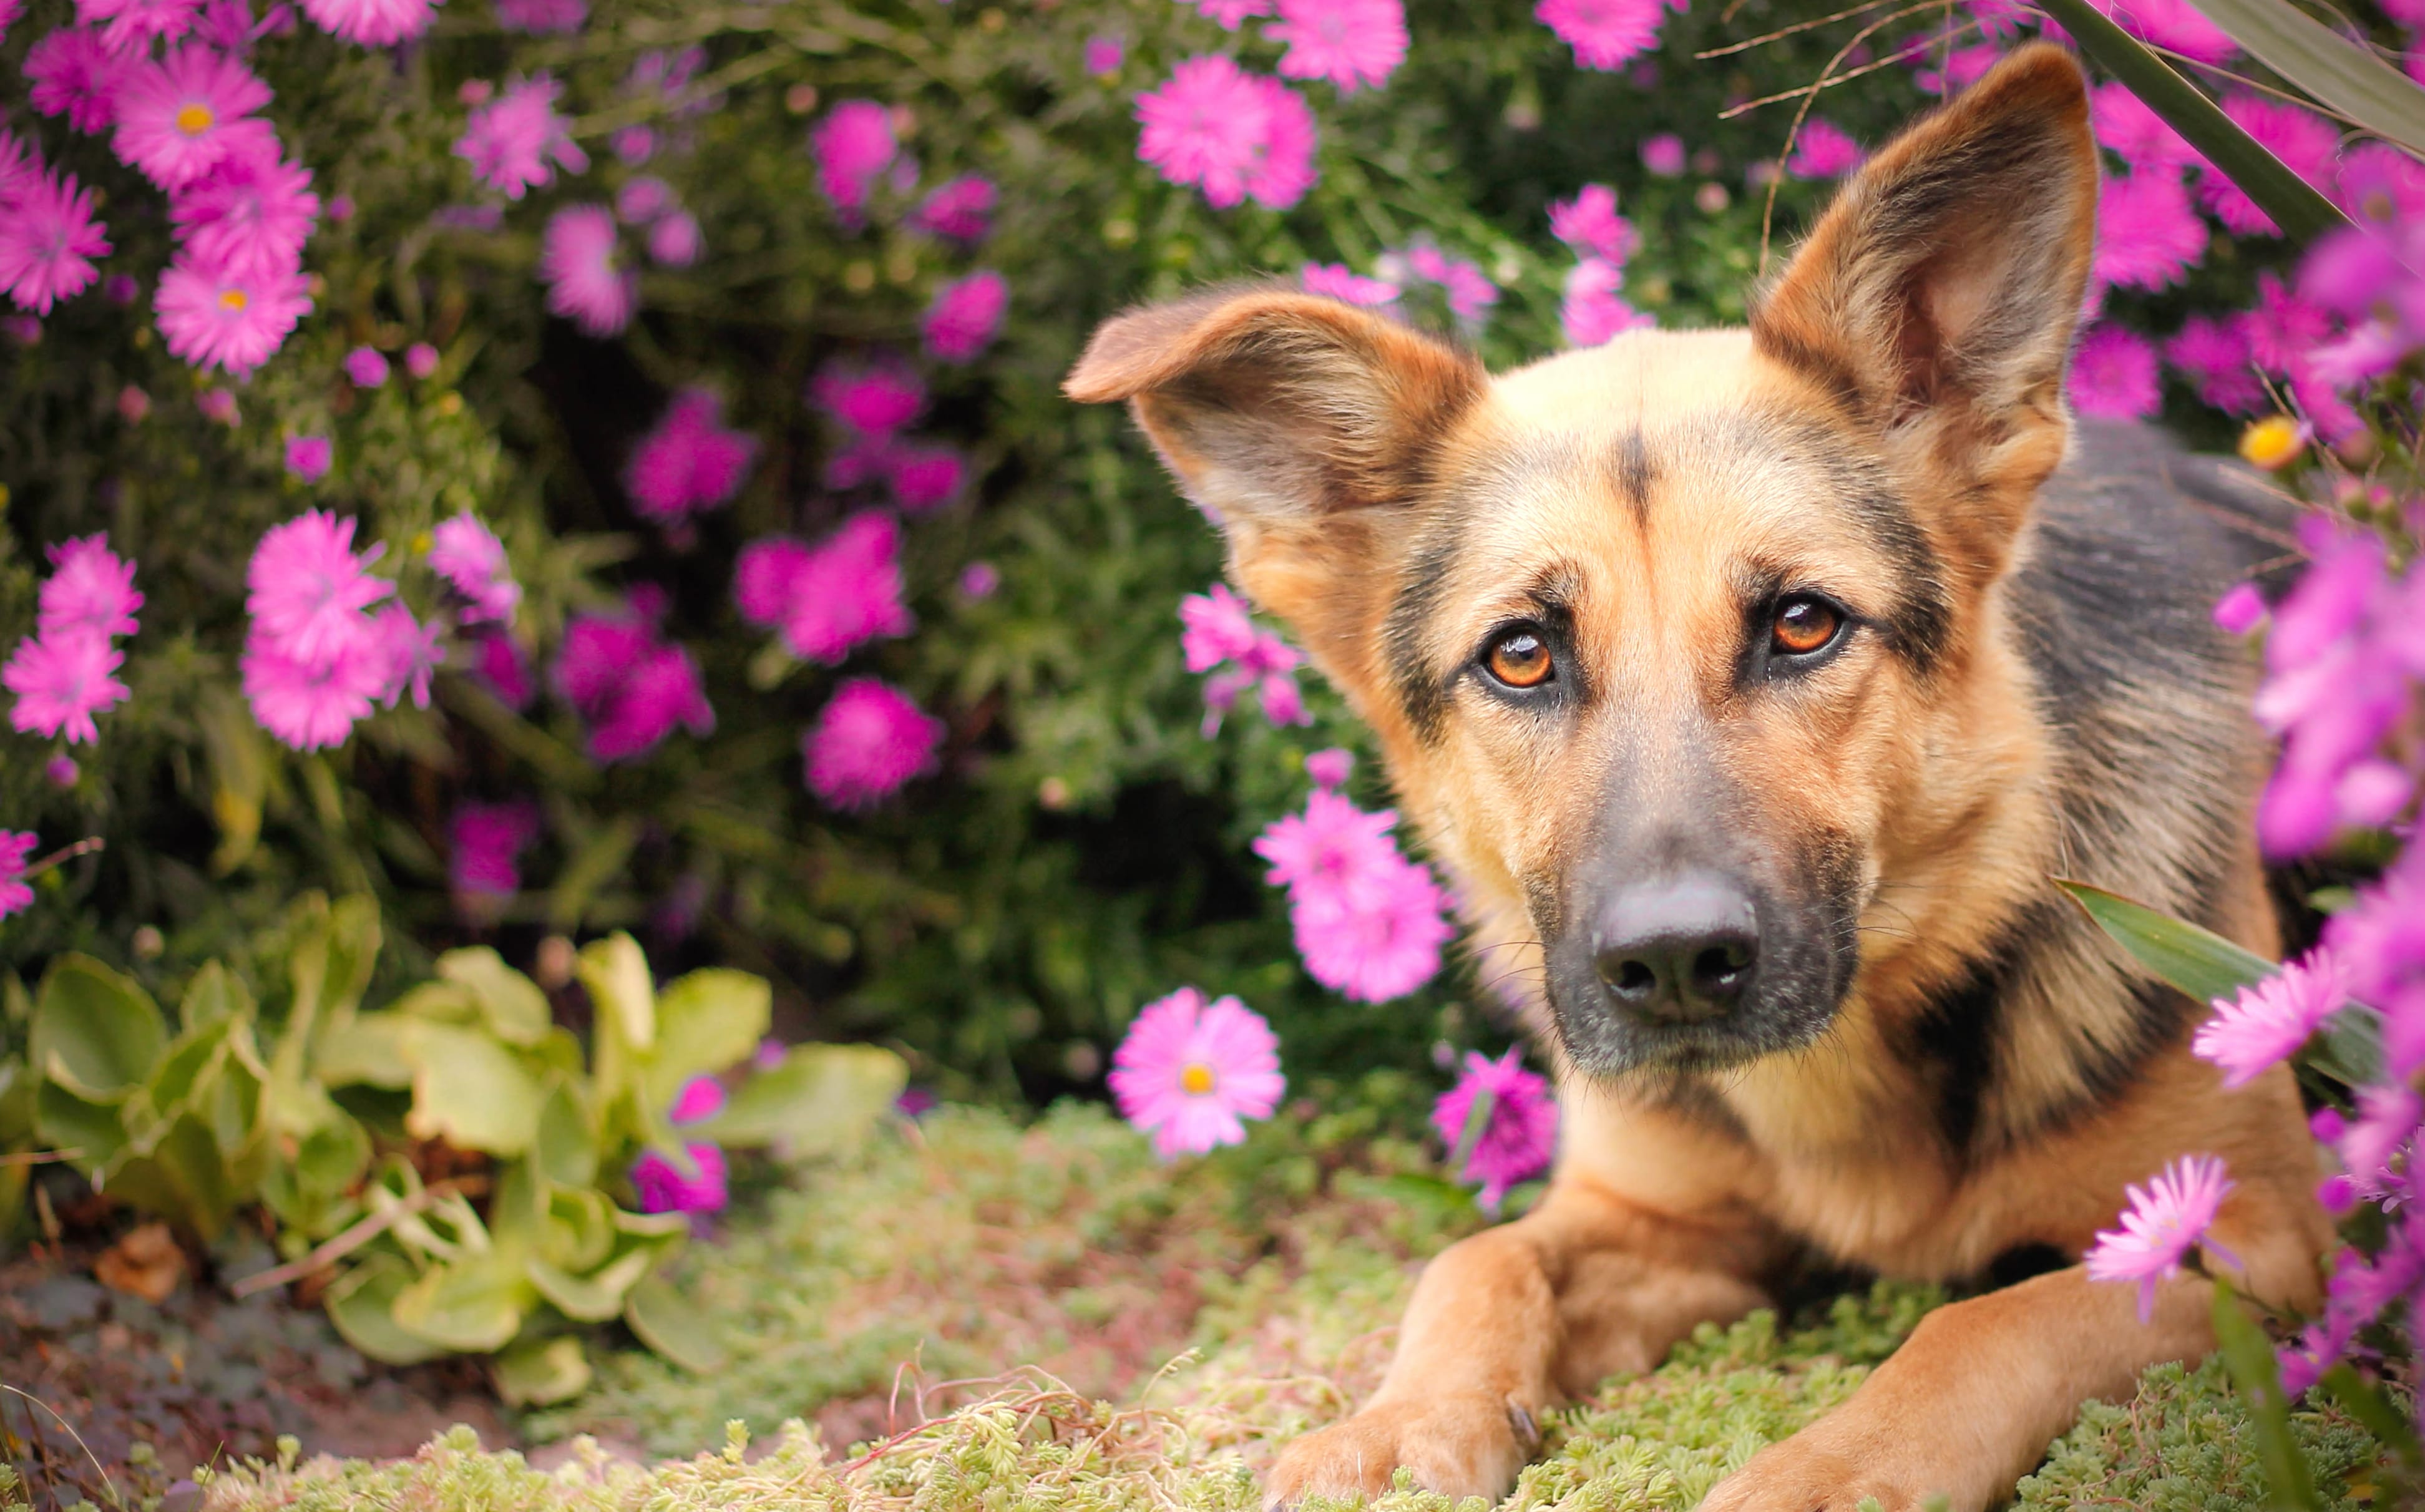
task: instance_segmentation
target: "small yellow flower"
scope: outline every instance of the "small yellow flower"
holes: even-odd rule
[[[2253,464],[2270,471],[2279,469],[2292,461],[2304,451],[2308,438],[2306,428],[2288,416],[2277,414],[2252,423],[2243,433],[2239,444],[2240,455]]]

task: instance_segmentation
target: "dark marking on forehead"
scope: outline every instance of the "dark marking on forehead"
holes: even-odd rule
[[[1646,518],[1649,503],[1648,494],[1655,477],[1652,462],[1645,437],[1638,427],[1627,431],[1616,443],[1614,470],[1617,489],[1621,496],[1632,510],[1638,523]]]
[[[1414,734],[1425,746],[1437,744],[1444,730],[1447,694],[1428,664],[1427,631],[1442,608],[1448,580],[1461,548],[1464,519],[1453,513],[1430,521],[1408,550],[1397,592],[1382,623],[1383,655],[1392,683]]]

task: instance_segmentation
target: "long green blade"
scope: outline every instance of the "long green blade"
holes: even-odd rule
[[[2254,201],[2293,242],[2305,243],[2349,223],[2336,207],[2224,115],[2213,102],[2084,0],[2041,0],[2042,8],[2069,32],[2084,53],[2124,84]]]
[[[2196,8],[2268,68],[2353,122],[2416,153],[2425,153],[2425,91],[2373,53],[2347,40],[2283,0],[2197,0]]]

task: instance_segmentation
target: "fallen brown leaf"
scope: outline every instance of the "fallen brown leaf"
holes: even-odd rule
[[[174,1292],[186,1274],[186,1257],[165,1223],[150,1222],[134,1229],[97,1258],[93,1274],[104,1285],[157,1306]]]

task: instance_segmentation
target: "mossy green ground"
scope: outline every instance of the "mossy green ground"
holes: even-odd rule
[[[1023,1130],[995,1115],[947,1110],[845,1162],[792,1173],[683,1261],[683,1286],[717,1321],[732,1356],[729,1369],[699,1378],[638,1351],[610,1355],[583,1398],[524,1420],[533,1442],[590,1434],[626,1453],[587,1446],[550,1472],[458,1431],[409,1460],[378,1464],[317,1459],[221,1474],[213,1503],[230,1508],[816,1508],[1086,1512],[1254,1512],[1257,1473],[1289,1437],[1346,1408],[1379,1378],[1397,1312],[1421,1261],[1482,1220],[1440,1193],[1420,1150],[1375,1135],[1360,1118],[1276,1120],[1242,1149],[1166,1169],[1132,1134],[1094,1109],[1062,1108]],[[1881,1285],[1781,1321],[1767,1313],[1697,1335],[1649,1375],[1615,1379],[1546,1425],[1549,1444],[1507,1504],[1507,1512],[1682,1512],[1749,1455],[1848,1396],[1939,1296],[1927,1289]],[[2213,1367],[2152,1371],[2130,1404],[2092,1407],[2019,1491],[2018,1507],[2256,1508],[2266,1495],[2245,1417]],[[2336,1507],[2368,1505],[2377,1448],[2347,1419],[2311,1409],[2295,1425]],[[1404,1488],[1383,1500],[1388,1512],[1448,1512],[1444,1500]]]

